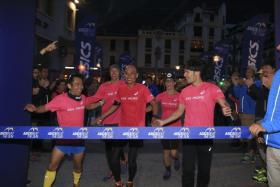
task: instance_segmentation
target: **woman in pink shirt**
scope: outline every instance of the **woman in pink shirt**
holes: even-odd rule
[[[179,103],[179,95],[180,95],[175,89],[175,85],[176,83],[174,79],[175,77],[172,73],[168,73],[166,76],[165,83],[166,91],[157,95],[156,100],[159,105],[161,109],[161,115],[155,116],[153,117],[157,117],[163,120],[167,118],[174,112],[177,110]],[[171,174],[171,158],[175,159],[174,160],[174,168],[177,172],[179,170],[180,166],[179,156],[178,152],[179,140],[162,140],[163,152],[163,159],[166,170],[163,176],[163,180],[168,180],[170,178]],[[169,126],[182,126],[181,120],[179,119],[178,119],[174,121],[167,124]]]

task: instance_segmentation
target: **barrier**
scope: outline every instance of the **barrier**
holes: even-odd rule
[[[0,126],[0,139],[242,139],[248,139],[252,137],[247,126],[236,126],[202,127],[56,127],[50,126],[46,127],[26,126]]]

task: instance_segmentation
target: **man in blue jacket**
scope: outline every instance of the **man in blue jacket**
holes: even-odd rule
[[[235,97],[238,98],[240,104],[239,109],[239,114],[241,122],[241,125],[245,126],[249,126],[255,122],[255,114],[256,104],[255,100],[248,95],[248,90],[253,84],[256,85],[257,89],[259,89],[261,85],[260,81],[255,79],[255,70],[250,67],[248,67],[246,73],[246,78],[243,79],[238,82],[234,80],[233,81],[234,86],[233,89]],[[253,162],[255,162],[255,155],[257,150],[256,143],[254,139],[252,139],[248,141],[248,146],[245,148],[247,149],[245,154],[241,161],[244,163]]]
[[[271,88],[269,94],[269,96],[266,114],[264,118],[259,124],[257,123],[251,125],[250,130],[251,133],[256,136],[261,132],[266,132],[265,139],[267,146],[268,146],[266,155],[267,159],[267,172],[268,182],[270,187],[278,187],[280,184],[280,127],[280,70],[278,70],[274,76]]]

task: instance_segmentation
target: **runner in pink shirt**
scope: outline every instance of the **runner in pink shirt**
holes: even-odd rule
[[[103,114],[108,111],[111,106],[112,106],[114,102],[120,85],[125,83],[124,82],[123,80],[119,80],[120,76],[120,70],[118,64],[114,64],[109,67],[109,71],[111,80],[101,84],[97,91],[93,97],[104,100],[104,104],[102,107],[102,114]],[[112,166],[111,161],[112,163],[112,145],[113,145],[115,141],[113,140],[104,140],[105,144],[105,152],[107,161],[110,171],[103,179],[103,181],[107,181],[113,177],[111,170]],[[119,107],[115,112],[108,116],[102,121],[102,125],[107,126],[118,126],[120,121],[120,113],[121,111]],[[122,150],[121,155],[121,163],[124,169],[125,171],[126,169],[127,161],[124,153]],[[95,125],[96,121],[92,123]]]
[[[156,100],[159,104],[161,109],[161,115],[159,115],[160,119],[164,119],[168,118],[171,114],[177,110],[179,103],[179,97],[180,93],[178,93],[175,89],[175,76],[171,73],[167,73],[166,77],[165,82],[166,91],[157,95]],[[168,180],[170,178],[171,174],[171,157],[173,158],[174,162],[174,168],[177,172],[179,170],[180,166],[179,156],[178,152],[179,140],[161,140],[161,141],[163,148],[163,158],[165,169],[166,169],[164,173],[163,178],[164,180]],[[181,119],[178,119],[166,125],[170,126],[182,126]]]
[[[220,105],[225,116],[231,116],[231,110],[225,99],[221,90],[215,84],[204,82],[202,79],[202,72],[204,72],[204,66],[202,60],[190,59],[187,64],[184,75],[187,81],[190,85],[183,89],[179,98],[179,108],[165,120],[156,120],[155,125],[163,126],[179,118],[185,110],[185,119],[184,126],[207,126],[212,127],[214,122],[214,109],[216,102]],[[183,157],[182,186],[194,186],[195,162],[197,160],[198,168],[196,186],[208,186],[210,178],[210,171],[212,156],[212,151],[213,140],[185,140],[183,143]]]
[[[101,123],[103,119],[104,119],[120,107],[121,113],[119,126],[124,127],[145,127],[145,122],[146,106],[149,102],[152,106],[154,111],[156,111],[156,104],[154,99],[152,95],[146,86],[141,84],[135,83],[138,76],[137,70],[134,65],[127,65],[125,69],[125,84],[121,84],[118,90],[115,101],[111,108],[98,119],[98,123]],[[129,144],[128,159],[128,169],[129,173],[128,180],[126,184],[127,187],[133,187],[133,180],[135,176],[137,168],[137,154],[138,148],[143,145],[143,140],[119,140],[117,145],[113,145],[113,165],[112,170],[114,177],[115,181],[115,187],[124,186],[121,180],[120,169],[120,152],[125,145]]]
[[[59,126],[64,127],[83,127],[84,119],[84,112],[86,106],[93,107],[89,104],[99,101],[94,98],[87,98],[83,95],[81,95],[83,88],[83,76],[80,74],[74,74],[69,78],[67,86],[70,92],[61,94],[57,96],[47,104],[37,107],[31,104],[27,104],[25,108],[27,110],[30,112],[42,113],[50,111],[57,113],[57,118]],[[55,179],[57,169],[61,161],[65,154],[73,154],[73,183],[75,187],[78,185],[82,170],[82,161],[84,157],[84,142],[80,140],[59,140],[57,144],[53,149],[49,165],[45,175],[44,182],[44,187],[51,187]],[[102,102],[99,103],[102,104]]]

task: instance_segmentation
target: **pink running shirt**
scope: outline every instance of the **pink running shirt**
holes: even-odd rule
[[[96,101],[92,99],[89,101],[84,95],[80,96],[82,97],[81,101],[77,101],[69,97],[67,93],[64,93],[59,95],[54,98],[48,103],[45,106],[47,109],[53,112],[56,111],[57,115],[57,118],[59,126],[64,127],[80,127],[84,126],[84,114],[85,106],[91,103]]]
[[[185,107],[185,119],[184,126],[213,126],[214,124],[214,110],[216,102],[219,99],[224,99],[224,95],[220,88],[217,86],[211,83],[206,82],[202,82],[200,85],[196,86],[190,85],[183,89],[180,95],[179,99],[179,103],[184,105]]]
[[[121,84],[118,91],[117,95],[116,100],[122,104],[120,104],[121,114],[120,122],[119,126],[125,126],[123,127],[130,126],[145,126],[145,124],[146,104],[153,100],[153,96],[147,87],[144,85],[136,83],[133,87],[128,87],[128,85],[126,84]]]
[[[110,81],[101,84],[96,93],[93,97],[95,97],[99,99],[104,99],[105,101],[104,105],[102,107],[102,114],[104,114],[113,104],[115,100],[119,86],[120,84],[124,84],[125,83],[121,80],[118,81],[112,84]],[[121,111],[119,107],[115,112],[108,116],[103,120],[102,124],[106,125],[115,124],[119,124],[120,120],[120,113]]]
[[[179,99],[180,93],[176,93],[173,95],[169,95],[166,91],[156,96],[157,102],[158,100],[161,104],[161,110],[162,114],[161,115],[161,119],[163,119],[163,120],[167,118],[173,113],[177,110],[179,103]],[[180,117],[179,119],[168,124],[166,125],[169,126],[182,126]]]

